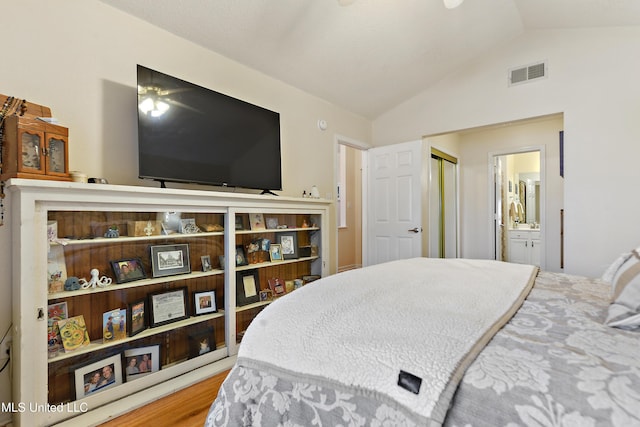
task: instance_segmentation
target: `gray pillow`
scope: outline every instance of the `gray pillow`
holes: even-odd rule
[[[606,325],[625,329],[631,329],[640,328],[640,252],[634,249],[631,253],[623,255],[610,267],[602,278],[609,279],[612,286],[612,299],[605,322]]]

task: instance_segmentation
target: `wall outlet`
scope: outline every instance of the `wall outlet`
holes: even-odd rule
[[[8,334],[0,345],[0,360],[9,358],[10,356],[10,350],[12,342],[12,336]]]

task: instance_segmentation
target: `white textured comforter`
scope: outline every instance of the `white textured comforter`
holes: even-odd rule
[[[238,356],[238,364],[249,368],[267,370],[286,377],[313,378],[316,383],[375,397],[412,413],[419,424],[442,424],[452,396],[465,369],[489,340],[515,313],[530,290],[537,272],[537,267],[482,260],[446,260],[418,258],[388,263],[331,276],[306,286],[276,301],[258,315],[245,334]],[[407,387],[398,386],[400,371],[410,373]]]

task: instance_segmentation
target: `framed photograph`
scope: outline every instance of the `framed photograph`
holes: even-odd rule
[[[153,293],[148,296],[149,301],[148,305],[149,309],[149,322],[151,327],[155,327],[166,324],[178,321],[189,317],[187,306],[187,287],[180,288],[165,292]]]
[[[235,230],[244,230],[244,225],[242,216],[238,215],[236,215],[235,218]]]
[[[204,272],[211,271],[213,267],[212,267],[210,255],[201,256],[202,271]]]
[[[236,266],[241,266],[248,265],[248,262],[242,245],[237,245],[236,248],[236,254],[235,258],[236,262]]]
[[[265,230],[266,228],[263,214],[261,213],[250,213],[249,215],[250,229],[253,231],[261,230]]]
[[[124,339],[127,335],[127,328],[126,324],[127,316],[127,309],[116,309],[103,313],[103,342],[106,343]]]
[[[189,256],[189,248],[188,244],[179,244],[175,245],[159,245],[151,246],[151,258],[153,277],[161,277],[165,276],[189,273],[191,272]]]
[[[142,262],[139,258],[134,258],[130,259],[123,259],[115,261],[110,261],[111,266],[117,283],[122,283],[129,282],[146,278],[146,276]]]
[[[193,292],[193,298],[192,298],[194,310],[194,315],[200,315],[204,314],[217,312],[215,293],[214,289],[209,291]]]
[[[189,334],[189,357],[190,359],[210,352],[216,349],[215,336],[214,330],[211,326],[207,328],[202,328]]]
[[[254,269],[253,270],[239,271],[236,274],[236,306],[242,306],[257,302],[259,301],[259,291],[260,289],[258,271]]]
[[[153,372],[157,372],[160,368],[159,345],[129,349],[124,350],[125,367],[125,378],[127,382],[147,375]]]
[[[266,224],[266,228],[269,229],[277,229],[279,225],[279,221],[277,217],[267,217],[265,218]]]
[[[278,242],[281,246],[282,254],[284,259],[298,259],[298,254],[297,235],[294,231],[294,233],[286,232],[288,233],[280,233],[278,236]]]
[[[92,394],[114,387],[123,383],[122,376],[121,354],[117,354],[77,369],[74,371],[75,377],[76,400],[83,398],[88,395]]]
[[[278,297],[284,295],[287,291],[286,292],[285,282],[279,278],[273,278],[268,280],[269,287],[273,293],[275,297]]]
[[[271,262],[279,262],[284,260],[282,252],[282,248],[280,244],[271,244],[269,249],[270,259]]]
[[[273,298],[273,294],[271,290],[269,289],[264,289],[266,290],[261,290],[259,295],[260,301],[271,301]]]
[[[133,336],[141,332],[147,328],[146,303],[146,299],[142,299],[132,303],[128,305],[127,314],[127,332],[129,336]]]

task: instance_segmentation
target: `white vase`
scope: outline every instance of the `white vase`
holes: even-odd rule
[[[181,212],[157,212],[157,221],[160,221],[162,224],[164,234],[168,234],[178,232],[180,226],[181,216]]]
[[[318,189],[314,184],[311,189],[311,190],[310,194],[312,198],[320,198],[320,194]]]

